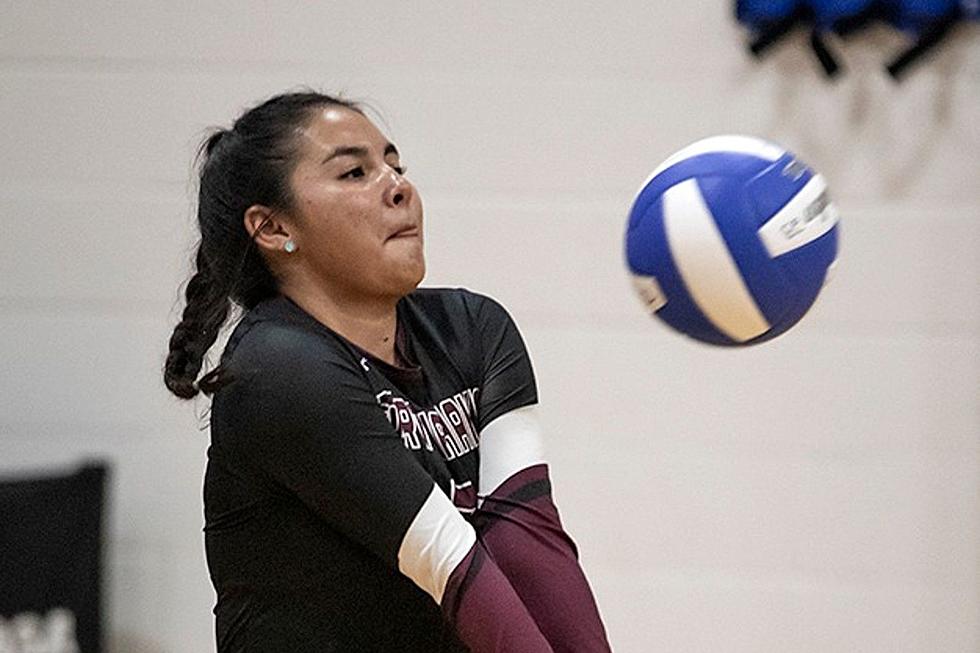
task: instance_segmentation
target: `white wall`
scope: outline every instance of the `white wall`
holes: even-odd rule
[[[559,508],[576,540],[616,651],[976,651],[980,646],[980,139],[980,41],[971,27],[898,86],[880,68],[903,41],[880,29],[841,50],[850,72],[836,84],[826,84],[800,40],[759,64],[748,59],[728,1],[563,3],[556,10],[526,9],[527,3],[254,3],[182,2],[4,3],[0,25],[0,366],[0,469],[37,468],[99,453],[115,460],[109,551],[111,651],[161,653],[213,650],[210,586],[203,557],[201,487],[207,402],[182,403],[166,393],[160,372],[195,242],[191,156],[207,125],[227,124],[247,105],[301,83],[367,100],[380,109],[426,202],[428,285],[463,285],[495,295],[509,307],[526,336],[538,373]],[[721,351],[682,340],[643,314],[627,283],[620,252],[626,212],[639,182],[666,155],[701,136],[729,132],[759,135],[788,146],[827,177],[843,216],[842,261],[834,282],[796,330],[766,345],[741,351]]]

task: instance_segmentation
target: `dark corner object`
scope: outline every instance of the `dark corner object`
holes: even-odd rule
[[[91,459],[69,472],[50,471],[32,474],[0,477],[0,595],[0,635],[14,637],[20,650],[73,651],[80,653],[99,653],[103,651],[102,561],[108,462]]]

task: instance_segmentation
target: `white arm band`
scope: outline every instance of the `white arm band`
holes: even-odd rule
[[[432,490],[405,534],[398,553],[399,570],[432,596],[436,603],[440,604],[446,585],[451,574],[468,553],[476,541],[474,528],[465,520],[451,501],[437,485],[433,484]]]
[[[543,441],[537,415],[537,405],[529,405],[511,411],[495,419],[483,429],[480,435],[479,453],[480,457],[480,485],[478,495],[482,497],[489,496],[509,478],[518,472],[531,466],[545,462]]]

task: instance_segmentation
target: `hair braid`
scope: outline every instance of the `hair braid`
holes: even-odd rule
[[[175,328],[169,343],[169,352],[165,366],[165,384],[177,396],[186,399],[194,397],[200,391],[195,381],[203,364],[204,356],[216,339],[221,325],[227,317],[230,307],[227,295],[217,291],[210,277],[202,245],[197,254],[198,269],[188,282],[185,292],[186,304],[181,321]]]

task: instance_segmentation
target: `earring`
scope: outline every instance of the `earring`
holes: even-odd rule
[[[284,248],[287,253],[291,253],[295,251],[296,249],[296,245],[293,240],[289,240],[285,243]]]

